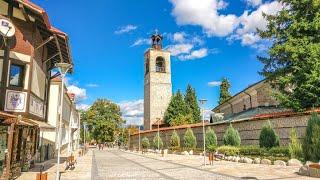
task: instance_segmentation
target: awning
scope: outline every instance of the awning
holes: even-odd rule
[[[40,129],[40,131],[53,132],[55,132],[56,128],[55,130],[55,127],[45,122],[33,120],[34,119],[28,119],[26,120],[37,125]]]

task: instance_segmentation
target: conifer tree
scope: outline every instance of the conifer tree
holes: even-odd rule
[[[260,30],[259,33],[262,38],[271,40],[272,44],[268,51],[268,56],[264,57],[258,57],[260,61],[264,64],[264,68],[260,73],[265,76],[271,85],[279,91],[275,95],[275,96],[283,106],[298,111],[302,111],[309,108],[320,106],[320,38],[319,34],[320,20],[320,0],[278,0],[285,6],[281,11],[274,15],[265,15],[268,23],[266,30]]]
[[[222,104],[223,103],[230,98],[231,98],[231,95],[229,91],[230,86],[231,86],[227,78],[223,78],[220,86],[220,93],[219,104]]]
[[[185,102],[188,107],[189,107],[193,117],[193,122],[189,122],[191,123],[195,123],[200,121],[200,110],[197,99],[195,89],[190,86],[192,85],[188,84],[185,96]]]
[[[164,119],[167,125],[168,124],[173,124],[170,122],[177,118],[181,115],[185,116],[189,114],[190,113],[190,109],[186,104],[184,100],[184,98],[179,89],[176,94],[173,95],[171,99],[167,109],[164,115]]]

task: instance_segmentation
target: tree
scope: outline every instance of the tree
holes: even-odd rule
[[[191,128],[188,128],[185,133],[184,136],[184,147],[189,150],[189,149],[193,149],[195,148],[197,144],[196,137],[195,137]]]
[[[241,142],[241,139],[239,133],[236,129],[234,129],[231,123],[230,124],[223,137],[224,146],[225,145],[236,146],[240,146]]]
[[[205,138],[206,144],[206,148],[212,151],[212,150],[216,148],[214,147],[217,147],[217,138],[215,133],[209,126],[209,128],[206,133]]]
[[[186,115],[179,114],[175,119],[174,119],[170,121],[170,126],[177,126],[187,124],[189,124],[193,122],[193,117],[191,113],[190,113]]]
[[[154,137],[153,141],[153,145],[154,149],[158,149],[158,142],[159,144],[159,148],[160,150],[163,146],[163,142],[160,136],[159,137],[157,133]]]
[[[308,122],[306,133],[303,145],[303,153],[306,161],[309,160],[314,162],[318,162],[320,159],[320,118],[318,114],[314,112],[311,116]]]
[[[164,119],[167,124],[172,124],[171,121],[175,119],[180,115],[186,115],[190,113],[190,109],[189,108],[186,104],[184,100],[183,96],[180,91],[179,89],[176,94],[172,96],[171,100],[166,111],[165,110]]]
[[[93,104],[85,113],[82,117],[82,121],[87,122],[88,126],[88,129],[91,137],[98,142],[113,142],[115,139],[115,135],[116,133],[120,128],[124,122],[125,121],[121,118],[120,107],[114,103],[108,100],[104,99],[97,99]]]
[[[231,98],[231,95],[229,91],[230,85],[230,84],[227,78],[223,78],[220,86],[220,93],[219,104],[222,104],[223,103],[230,98]]]
[[[194,123],[199,122],[201,118],[200,117],[200,110],[197,99],[195,90],[196,89],[192,88],[190,84],[188,84],[185,96],[185,102],[188,107],[189,107],[193,117],[193,122],[189,122],[192,123]]]
[[[285,4],[285,8],[275,15],[265,15],[268,22],[266,30],[259,30],[259,33],[262,38],[271,40],[272,46],[269,48],[267,57],[257,57],[264,64],[264,68],[261,72],[275,89],[277,90],[275,96],[283,106],[297,111],[301,111],[313,107],[320,107],[320,38],[319,34],[320,18],[320,5],[319,0],[307,0],[303,1],[295,0],[279,0],[281,4]]]
[[[268,121],[263,127],[260,133],[259,139],[259,143],[260,147],[269,148],[275,147],[280,145],[279,138],[275,131],[274,130],[272,125],[270,121]]]
[[[302,158],[302,146],[298,138],[297,132],[296,129],[292,128],[291,132],[290,133],[290,138],[289,151],[291,158],[295,158],[298,159]]]
[[[171,136],[170,143],[170,147],[173,149],[178,149],[180,146],[180,138],[176,131],[174,130]]]
[[[148,149],[150,147],[150,143],[148,138],[146,137],[144,137],[141,142],[141,145],[143,149]]]

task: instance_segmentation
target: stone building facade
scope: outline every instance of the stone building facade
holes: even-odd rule
[[[145,68],[144,87],[144,129],[147,130],[151,129],[159,124],[163,124],[163,117],[166,110],[169,104],[172,95],[171,72],[170,52],[166,51],[162,49],[162,37],[157,34],[152,36],[152,47],[145,52],[144,59]]]

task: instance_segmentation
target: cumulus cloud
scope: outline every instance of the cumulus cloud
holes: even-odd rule
[[[185,40],[185,36],[187,35],[183,32],[177,32],[173,34],[173,40],[176,42],[184,42]]]
[[[150,45],[151,44],[151,40],[146,38],[140,38],[136,40],[131,46],[132,47],[143,45]]]
[[[86,89],[78,87],[78,86],[75,85],[71,85],[67,87],[69,93],[71,93],[75,94],[75,100],[78,102],[86,99],[87,98]]]
[[[262,4],[262,0],[247,0],[247,4],[254,7],[259,5]]]
[[[187,60],[198,59],[205,57],[208,55],[208,49],[204,48],[200,48],[202,49],[194,50],[189,54],[185,55],[181,55],[180,54],[179,59],[183,60]]]
[[[247,4],[255,8],[252,10],[245,10],[241,16],[236,16],[232,14],[226,14],[224,15],[219,13],[219,9],[220,10],[227,7],[227,4],[222,0],[169,0],[173,5],[172,15],[174,16],[178,25],[194,25],[201,26],[204,31],[208,37],[215,36],[222,37],[226,37],[230,41],[239,40],[243,46],[250,46],[256,48],[262,49],[263,45],[259,44],[263,42],[257,33],[257,29],[265,30],[267,26],[267,20],[263,17],[263,13],[270,15],[274,15],[280,11],[284,6],[281,2],[275,1],[263,3],[262,0],[246,0]],[[181,33],[176,36],[181,37]]]
[[[134,25],[128,24],[130,25],[123,26],[118,28],[119,29],[114,32],[116,34],[121,34],[128,33],[128,32],[136,30],[138,27]]]
[[[142,125],[143,123],[144,106],[143,104],[144,100],[142,99],[138,99],[140,100],[126,101],[118,103],[118,106],[119,104],[123,119],[127,120],[127,124],[131,124]]]
[[[195,46],[192,44],[174,44],[176,45],[171,45],[167,46],[167,48],[166,49],[171,52],[172,57],[173,56],[177,56],[183,54],[190,53],[191,49]]]
[[[225,8],[228,5],[222,0],[169,0],[173,5],[173,9],[172,14],[175,18],[178,25],[198,25],[202,27],[208,36],[218,36],[222,37],[231,34],[238,25],[239,23],[237,16],[231,14],[225,15],[219,14],[218,10]]]
[[[213,87],[220,86],[221,85],[221,81],[211,81],[213,82],[208,82],[208,86]]]

